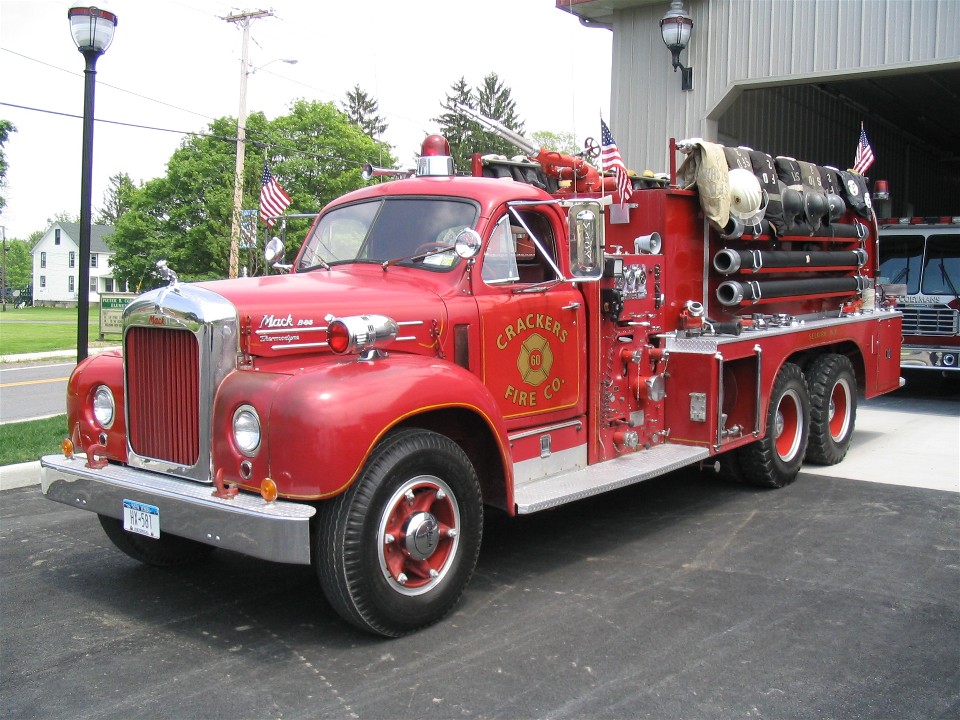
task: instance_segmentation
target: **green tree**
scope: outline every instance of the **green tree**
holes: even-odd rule
[[[3,148],[11,133],[17,130],[13,123],[7,120],[0,119],[0,190],[5,186],[5,179],[8,165]],[[6,205],[6,198],[0,193],[0,213]]]
[[[130,207],[136,187],[129,175],[123,172],[113,175],[109,180],[109,186],[104,195],[103,206],[99,210],[97,217],[94,222],[98,224],[115,225],[117,221]]]
[[[167,176],[151,180],[130,192],[130,208],[118,218],[113,236],[108,241],[115,254],[112,261],[113,277],[139,291],[163,283],[155,271],[155,263],[164,258],[184,281],[227,277],[233,201],[236,119],[227,117],[213,121],[207,135],[186,138],[167,164]],[[244,176],[243,209],[258,209],[264,162],[292,199],[289,213],[315,213],[330,200],[365,184],[360,176],[362,164],[385,153],[386,146],[376,143],[332,104],[297,100],[287,114],[269,122],[262,113],[251,113],[247,120],[247,149]],[[294,238],[303,234],[310,222],[292,223]],[[260,252],[251,251],[249,257],[241,257],[241,265],[255,264]]]
[[[480,130],[479,125],[454,109],[454,103],[472,108],[476,107],[472,90],[462,76],[452,87],[445,100],[441,105],[445,111],[432,121],[439,123],[440,132],[447,140],[451,148],[451,152],[456,168],[460,171],[468,171],[470,167],[471,157],[474,152],[472,139]]]
[[[21,289],[27,287],[32,281],[32,256],[30,242],[14,239],[6,242],[6,281],[8,286],[14,289]]]
[[[493,153],[512,156],[521,152],[515,145],[486,130],[476,122],[462,115],[454,109],[454,103],[468,106],[522,135],[524,130],[524,124],[517,116],[515,102],[512,98],[510,90],[499,78],[496,73],[490,73],[484,79],[481,87],[473,91],[462,76],[453,86],[442,104],[445,112],[433,120],[439,124],[441,133],[445,136],[450,144],[456,167],[460,171],[468,171],[473,153]]]
[[[383,135],[388,125],[378,113],[378,102],[370,96],[357,84],[352,91],[347,93],[347,103],[341,103],[341,109],[353,123],[361,127],[368,136],[375,140]]]
[[[524,124],[516,114],[516,102],[512,99],[510,90],[495,72],[484,77],[483,84],[475,91],[476,99],[475,109],[483,115],[498,121],[522,136],[524,132]],[[474,141],[474,146],[478,141],[484,149],[478,152],[495,153],[510,156],[523,152],[515,145],[484,129]]]
[[[532,134],[532,138],[536,144],[549,150],[575,156],[583,150],[582,146],[578,145],[573,134],[569,132],[564,132],[556,133],[548,131],[537,131]]]

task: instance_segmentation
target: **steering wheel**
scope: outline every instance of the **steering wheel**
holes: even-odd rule
[[[411,257],[416,258],[425,255],[447,251],[454,251],[454,246],[446,243],[433,241],[424,243],[418,246]]]
[[[584,148],[586,155],[592,159],[599,157],[601,150],[600,144],[592,137],[587,137],[584,142]]]

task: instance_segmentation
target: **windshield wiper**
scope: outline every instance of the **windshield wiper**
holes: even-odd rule
[[[404,256],[384,261],[380,264],[385,271],[389,267],[407,261],[415,262],[418,261],[422,262],[425,259],[437,255],[455,251],[454,246],[445,246],[433,249],[426,252],[409,256]]]

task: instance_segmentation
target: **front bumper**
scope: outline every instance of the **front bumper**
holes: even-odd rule
[[[901,368],[914,369],[927,369],[941,371],[960,372],[960,350],[955,346],[951,347],[909,346],[904,345],[901,350]]]
[[[259,558],[283,563],[310,564],[310,520],[317,510],[311,505],[286,501],[266,502],[260,497],[242,493],[231,499],[212,497],[212,486],[119,465],[109,465],[101,469],[86,468],[86,458],[81,455],[68,459],[59,454],[41,457],[41,492],[52,500],[114,518],[122,518],[123,500],[132,500],[158,507],[160,512],[160,531]]]

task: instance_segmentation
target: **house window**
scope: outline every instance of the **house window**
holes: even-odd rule
[[[89,288],[91,292],[97,292],[97,278],[92,276],[89,280]]]
[[[73,293],[75,290],[75,277],[71,275],[71,276],[68,277],[68,292]]]
[[[91,253],[90,258],[90,267],[92,268],[96,268],[97,266],[97,254],[95,253]]]
[[[46,252],[41,252],[40,257],[40,267],[42,268],[46,268]]]
[[[109,277],[104,278],[104,284],[105,292],[110,293],[114,292],[114,279]]]
[[[74,251],[70,251],[68,255],[68,268],[74,268],[76,264],[76,254]]]
[[[46,279],[45,275],[41,275],[39,278],[41,288],[46,288]]]
[[[55,229],[55,245],[59,246],[61,243],[61,231],[59,228]]]

